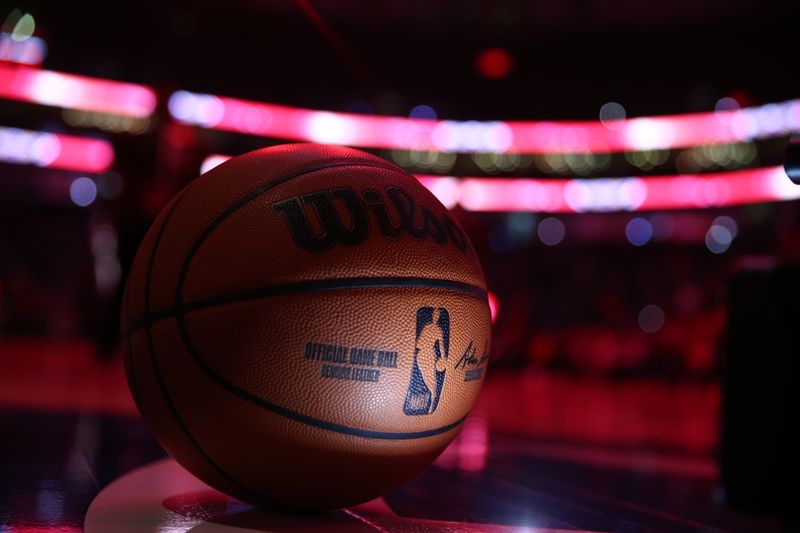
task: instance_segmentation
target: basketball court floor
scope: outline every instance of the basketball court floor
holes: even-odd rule
[[[202,484],[168,458],[138,415],[128,392],[120,357],[107,364],[98,362],[89,343],[25,340],[0,343],[0,533],[87,531],[91,532],[378,531],[388,532],[679,531],[726,531],[775,532],[792,530],[768,518],[735,512],[723,505],[715,457],[719,391],[716,384],[616,383],[545,374],[495,371],[488,376],[481,396],[456,441],[418,478],[377,500],[355,507],[317,515],[272,514],[232,499]]]

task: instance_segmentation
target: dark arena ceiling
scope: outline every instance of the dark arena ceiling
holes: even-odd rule
[[[15,6],[36,14],[39,31],[50,47],[46,65],[50,69],[145,83],[167,92],[177,88],[308,107],[405,115],[415,104],[431,104],[443,119],[596,119],[599,106],[610,100],[623,102],[630,116],[712,110],[717,99],[732,93],[755,104],[784,100],[800,95],[796,33],[800,19],[800,3],[795,0],[685,0],[665,2],[642,2],[634,0],[444,1],[422,0],[387,2],[347,1],[187,0],[91,3],[33,0],[3,7],[5,13]],[[507,49],[514,64],[504,79],[485,79],[476,72],[475,57],[482,50],[495,47]]]

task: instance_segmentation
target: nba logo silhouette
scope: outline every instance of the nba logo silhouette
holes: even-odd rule
[[[415,347],[412,371],[408,390],[404,406],[404,414],[409,415],[423,415],[433,413],[438,406],[444,383],[449,351],[450,329],[450,320],[448,311],[444,308],[422,307],[417,310]]]

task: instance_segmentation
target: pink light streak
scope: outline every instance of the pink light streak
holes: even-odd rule
[[[539,212],[562,213],[635,211],[698,209],[800,199],[800,187],[792,184],[781,166],[772,167],[693,175],[686,175],[570,180],[532,179],[528,178],[508,179],[462,178],[460,182],[460,206],[467,210],[489,212]]]
[[[0,127],[0,162],[35,165],[40,167],[94,173],[104,172],[111,168],[114,158],[114,149],[108,141],[68,135]]]
[[[0,98],[65,108],[143,118],[153,113],[157,104],[157,95],[152,89],[142,85],[81,76],[33,68],[26,66],[0,63]]]
[[[417,179],[436,196],[448,208],[459,206],[469,211],[490,212],[524,212],[559,213],[604,212],[698,209],[800,199],[800,187],[792,183],[781,166],[691,175],[582,179],[519,178],[503,179],[493,178],[416,175]],[[207,157],[202,166],[205,172],[227,160],[230,156],[216,154]]]
[[[522,121],[456,121],[355,114],[313,110],[177,90],[168,100],[171,116],[182,123],[215,129],[281,139],[338,144],[381,149],[395,149],[469,153],[476,152],[562,153],[607,152],[679,148],[716,143],[732,143],[783,135],[800,130],[800,99],[780,103],[729,111],[637,118],[604,124],[599,121],[526,122]]]

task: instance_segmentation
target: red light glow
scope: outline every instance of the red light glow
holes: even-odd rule
[[[800,197],[800,188],[792,184],[781,167],[772,167],[693,175],[593,179],[589,180],[539,179],[505,179],[461,178],[460,183],[460,205],[465,209],[473,211],[522,212],[597,212],[662,210],[707,208],[796,199]]]
[[[98,173],[109,170],[114,160],[114,151],[112,145],[105,140],[91,139],[68,135],[0,127],[0,161],[10,163],[35,165],[40,167]]]
[[[384,116],[322,111],[182,91],[178,91],[169,98],[169,112],[178,121],[190,125],[280,139],[338,144],[370,148],[472,153],[559,153],[612,152],[679,148],[718,143],[732,143],[784,135],[800,129],[800,100],[727,111],[666,116],[633,118],[611,124],[594,121],[533,122],[529,121],[458,121]]]
[[[0,63],[0,98],[65,108],[136,117],[147,117],[156,109],[157,99],[155,92],[146,86],[36,69],[24,66]]]
[[[507,77],[513,68],[513,61],[511,56],[508,51],[502,48],[491,48],[479,52],[475,60],[475,66],[479,74],[484,77],[490,79],[501,79]]]
[[[495,323],[499,312],[499,301],[494,293],[488,290],[488,302],[490,310],[491,319],[492,323]]]

